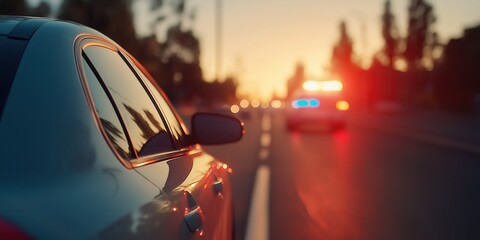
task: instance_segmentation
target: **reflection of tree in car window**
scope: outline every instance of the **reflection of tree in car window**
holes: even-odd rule
[[[122,129],[121,124],[109,99],[106,93],[101,85],[99,81],[93,72],[89,64],[83,58],[83,64],[85,72],[86,78],[95,106],[98,116],[107,136],[110,140],[113,146],[122,157],[126,158],[130,158],[130,151],[126,136]]]
[[[179,120],[169,105],[160,92],[160,88],[153,78],[152,79],[146,76],[143,71],[139,69],[133,61],[131,63],[133,68],[135,69],[153,96],[154,99],[156,100],[163,112],[165,117],[169,123],[173,136],[177,142],[182,148],[190,146],[190,144],[187,140],[187,135],[188,131]]]
[[[124,151],[118,142],[120,141],[124,142],[126,141],[123,136],[123,132],[118,129],[113,123],[103,118],[100,118],[100,120],[107,136],[111,140],[114,147],[123,157],[127,157],[128,153]]]
[[[160,124],[151,112],[147,110],[144,110],[144,112],[147,117],[150,121],[156,128],[160,130],[161,129],[163,128],[160,125]]]
[[[154,154],[161,152],[169,151],[173,150],[170,137],[166,131],[162,128],[160,124],[155,117],[151,112],[147,110],[143,110],[147,119],[142,114],[131,107],[125,104],[124,105],[125,109],[129,112],[132,120],[136,125],[141,132],[141,137],[147,141],[144,143],[140,143],[139,149],[138,152],[139,156],[144,156]],[[155,126],[156,130],[152,129],[151,125]],[[151,124],[150,126],[149,121]]]
[[[155,131],[151,128],[148,122],[143,118],[141,114],[131,107],[125,104],[124,105],[126,109],[130,114],[134,123],[137,125],[141,132],[141,135],[146,141],[155,135]]]

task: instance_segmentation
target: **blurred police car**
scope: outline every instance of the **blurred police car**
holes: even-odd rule
[[[336,80],[330,80],[326,81],[305,81],[302,88],[295,91],[292,96],[286,109],[286,125],[289,130],[293,130],[302,125],[315,125],[326,124],[334,129],[341,129],[345,127],[345,116],[346,112],[350,107],[343,94],[343,82]]]

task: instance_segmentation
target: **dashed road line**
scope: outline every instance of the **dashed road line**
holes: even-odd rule
[[[265,132],[269,132],[271,129],[271,115],[269,114],[264,114],[262,117],[262,130]]]
[[[266,161],[268,159],[269,155],[269,149],[266,149],[262,148],[259,153],[259,160],[264,161]]]
[[[269,167],[262,165],[257,171],[252,197],[250,209],[248,219],[246,235],[245,240],[269,240],[269,199],[270,177],[270,171]]]
[[[263,133],[262,134],[260,140],[261,147],[266,148],[268,148],[270,145],[271,141],[271,137],[270,133],[266,132],[265,132]]]
[[[269,240],[269,205],[270,183],[270,168],[266,165],[261,164],[258,168],[256,174],[255,182],[252,194],[248,216],[247,228],[246,229],[245,240]],[[271,127],[271,114],[263,114],[261,122],[262,128],[262,132],[260,136],[260,149],[258,155],[258,159],[262,162],[266,162],[270,155],[271,133],[270,135]]]

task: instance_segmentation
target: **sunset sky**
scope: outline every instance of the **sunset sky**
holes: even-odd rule
[[[338,39],[338,25],[341,20],[345,20],[354,43],[355,56],[363,65],[368,66],[371,56],[383,47],[380,33],[381,25],[380,18],[383,11],[384,0],[223,0],[223,37],[222,75],[234,74],[240,81],[240,94],[263,98],[268,98],[275,92],[281,95],[285,93],[285,82],[293,73],[295,65],[300,61],[305,65],[307,76],[315,79],[327,77],[324,69],[329,65],[332,48]],[[464,28],[480,25],[480,0],[427,0],[433,5],[437,20],[434,27],[441,39],[445,44],[450,38],[461,36]],[[188,0],[188,8],[196,10],[196,20],[193,26],[195,33],[201,41],[201,63],[205,78],[211,81],[215,76],[215,0]],[[133,0],[133,6],[137,34],[144,35],[149,33],[148,20],[148,0]],[[398,27],[402,35],[406,34],[407,8],[410,0],[391,0]],[[55,5],[59,6],[60,0],[49,0]],[[29,2],[34,4],[40,0],[31,0]],[[365,34],[360,33],[363,27]]]
[[[223,74],[237,74],[241,82],[240,93],[251,94],[267,99],[274,91],[284,95],[286,79],[293,74],[295,63],[302,62],[306,67],[306,75],[315,78],[327,77],[324,69],[329,64],[332,47],[338,39],[338,23],[343,19],[347,21],[349,34],[353,38],[356,57],[367,65],[373,54],[382,47],[380,31],[381,26],[380,19],[383,9],[384,0],[243,0],[239,1],[225,0],[223,4]],[[435,27],[444,43],[452,37],[461,36],[463,28],[480,24],[480,0],[429,0],[438,19]],[[215,29],[214,0],[191,0],[190,4],[197,8],[197,20],[194,26],[195,32],[201,41],[202,55],[202,65],[206,79],[215,78]],[[400,32],[404,35],[406,31],[408,0],[392,0],[392,6]],[[365,30],[365,35],[361,34],[362,26]]]

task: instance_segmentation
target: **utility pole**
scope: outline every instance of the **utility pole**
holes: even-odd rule
[[[221,70],[222,66],[222,16],[222,12],[223,8],[222,4],[222,0],[215,0],[216,2],[216,16],[215,20],[216,32],[216,57],[215,76],[217,81],[221,80],[220,79]]]

